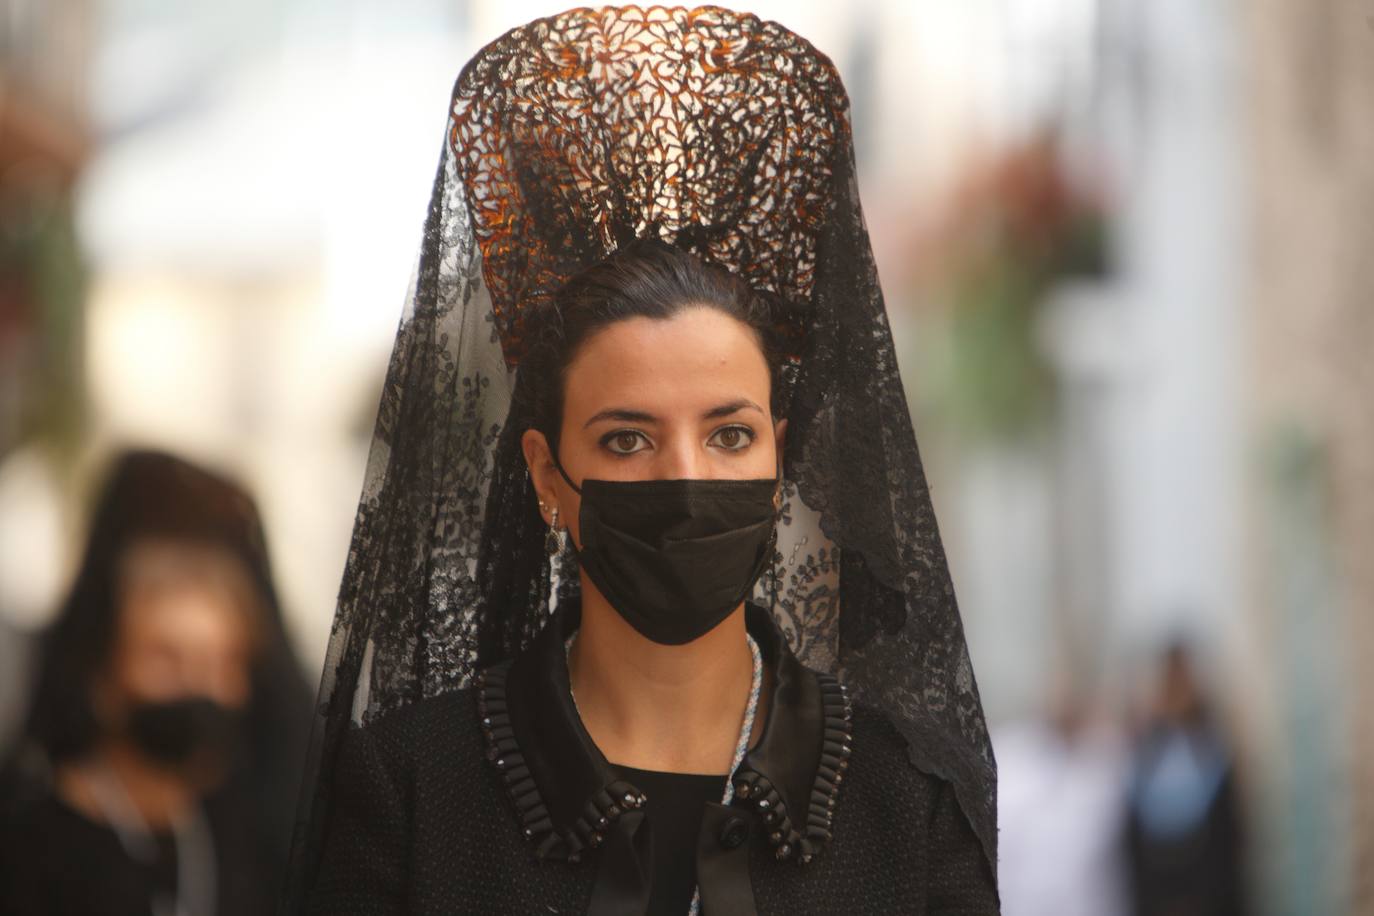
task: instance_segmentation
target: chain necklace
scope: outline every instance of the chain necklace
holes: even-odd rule
[[[753,730],[762,683],[762,662],[760,649],[752,636],[746,633],[746,639],[752,658],[752,676],[750,692],[739,736],[737,740],[730,768],[725,780],[722,803],[728,805],[734,797],[734,776],[744,757]],[[701,902],[699,885],[694,891],[687,916],[699,916]],[[570,659],[570,652],[577,635],[576,631],[565,639],[565,658]],[[580,719],[581,714],[569,679],[569,693]]]

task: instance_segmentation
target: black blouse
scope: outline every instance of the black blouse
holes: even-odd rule
[[[696,846],[705,807],[708,803],[719,802],[723,794],[725,779],[723,775],[684,774],[643,770],[612,764],[617,775],[639,787],[647,798],[645,809],[652,840],[651,871],[652,877],[649,912],[686,916],[696,884]]]
[[[0,910],[7,914],[99,912],[117,916],[149,916],[155,897],[171,898],[175,894],[177,870],[174,841],[168,832],[153,834],[158,857],[152,862],[141,862],[129,857],[112,828],[92,821],[51,795],[33,805],[7,826],[0,850]]]
[[[139,862],[128,855],[113,828],[93,821],[49,793],[32,800],[7,815],[0,827],[0,912],[8,916],[48,916],[52,914],[101,914],[105,916],[150,916],[154,899],[175,895],[177,870],[175,845],[169,832],[152,835],[159,854],[153,862]],[[206,801],[205,810],[215,847],[219,916],[254,916],[272,912],[275,905],[273,881],[275,873],[251,831],[242,824],[243,799],[224,796]]]

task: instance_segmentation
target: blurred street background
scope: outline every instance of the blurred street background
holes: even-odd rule
[[[1006,914],[1374,914],[1374,544],[1374,5],[1364,0],[760,0],[740,6],[807,36],[838,65],[850,94],[863,202],[1001,773],[1001,880]],[[260,507],[289,640],[312,687],[320,672],[382,379],[440,151],[452,82],[469,55],[505,30],[564,5],[505,0],[0,0],[0,756],[18,738],[33,682],[37,639],[59,608],[80,558],[97,485],[117,448],[160,447],[233,477]]]

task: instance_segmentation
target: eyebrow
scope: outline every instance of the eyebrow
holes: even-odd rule
[[[657,421],[656,417],[649,413],[622,408],[610,408],[598,412],[586,421],[584,428],[588,427],[596,423],[611,420],[627,422],[653,423]]]
[[[657,423],[658,419],[655,415],[642,411],[625,408],[609,408],[598,412],[586,421],[584,429],[596,423],[611,420],[623,422]],[[716,406],[703,414],[703,419],[716,419],[731,415],[745,409],[752,409],[762,414],[767,414],[760,406],[748,399],[742,398]]]
[[[762,414],[767,414],[764,410],[751,400],[740,398],[715,407],[703,415],[703,419],[715,419],[731,415],[745,409],[752,409]]]

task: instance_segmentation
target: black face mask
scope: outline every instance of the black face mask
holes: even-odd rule
[[[127,721],[128,735],[138,748],[151,759],[167,765],[182,765],[197,755],[208,754],[227,755],[232,749],[238,730],[239,714],[213,700],[203,697],[188,697],[177,700],[160,702],[139,702],[131,708]]]
[[[744,600],[772,558],[776,535],[775,478],[744,480],[687,479],[616,481],[588,479],[578,488],[555,459],[560,474],[581,497],[579,516],[580,549],[575,548],[581,567],[618,614],[647,639],[660,644],[679,645],[693,641],[714,628]]]

